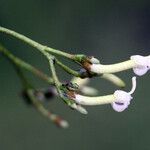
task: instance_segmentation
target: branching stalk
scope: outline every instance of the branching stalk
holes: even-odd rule
[[[34,74],[43,80],[50,84],[53,84],[53,82],[52,78],[48,77],[48,76],[38,69],[34,67],[28,63],[20,59],[15,56],[3,46],[1,44],[0,47],[0,52],[8,58],[10,59],[8,60],[10,60],[18,66],[25,69],[26,70],[27,70]]]
[[[21,34],[14,31],[0,26],[0,32],[2,32],[12,36],[22,41],[35,48],[39,50],[40,52],[47,51],[53,54],[59,55],[70,59],[73,59],[73,55],[71,54],[69,54],[65,52],[58,50],[57,50],[53,48],[47,47],[49,46],[45,46],[41,44],[40,44],[37,42],[36,42],[33,40]]]

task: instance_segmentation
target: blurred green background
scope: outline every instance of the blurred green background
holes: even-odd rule
[[[150,1],[142,0],[63,0],[0,0],[0,25],[12,29],[25,35],[43,44],[59,49],[64,49],[68,52],[75,53],[83,53],[89,55],[93,55],[100,59],[102,63],[114,63],[128,59],[132,55],[137,54],[148,55],[150,51]],[[150,150],[150,121],[149,117],[150,107],[150,96],[149,87],[150,79],[148,74],[138,79],[138,86],[132,102],[128,110],[121,113],[117,113],[108,105],[103,106],[87,107],[89,114],[85,116],[71,110],[59,99],[57,99],[49,104],[50,109],[64,116],[70,122],[70,129],[63,130],[56,127],[30,107],[26,106],[20,96],[21,86],[18,78],[13,68],[7,60],[0,55],[0,145],[0,150],[52,150],[64,150],[68,149],[77,150],[100,150]],[[34,48],[30,47],[19,41],[6,35],[0,33],[0,41],[16,55],[38,67],[48,73],[48,68],[46,60]],[[92,80],[91,84],[98,88],[101,95],[111,93],[117,88],[109,83],[98,78]],[[128,83],[126,89],[129,90],[131,86],[131,78],[133,75],[132,71],[117,74]],[[37,87],[44,87],[48,85],[28,73],[28,76]],[[71,79],[61,70],[57,70],[61,79],[66,80]]]

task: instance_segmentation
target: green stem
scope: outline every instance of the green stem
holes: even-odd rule
[[[63,69],[68,73],[72,75],[77,77],[81,77],[81,74],[78,72],[72,69],[65,65],[57,59],[55,59],[55,62]]]
[[[21,34],[14,31],[0,26],[0,32],[2,32],[10,35],[24,42],[37,49],[41,52],[43,53],[43,51],[47,51],[51,53],[66,57],[70,59],[74,59],[73,58],[74,55],[70,54],[67,53],[62,51],[51,48],[43,45],[37,42],[36,42],[33,40]]]
[[[41,71],[29,64],[18,58],[11,53],[6,48],[1,45],[0,46],[0,52],[1,52],[14,63],[18,66],[23,68],[29,71],[37,76],[50,84],[53,84],[54,83],[52,79],[52,78],[49,77]]]
[[[60,97],[65,103],[67,103],[68,106],[72,107],[72,104],[75,102],[73,102],[67,98],[65,98],[63,94],[61,89],[61,85],[62,85],[57,76],[54,64],[55,62],[55,58],[48,53],[45,53],[45,55],[47,58],[49,62],[50,68],[52,75],[52,77],[54,81],[55,86]]]
[[[5,27],[0,27],[0,32],[2,32],[10,35],[17,38],[33,47],[37,48],[44,56],[46,51],[51,53],[66,57],[80,64],[79,62],[86,56],[82,55],[74,55],[63,52],[62,51],[51,48],[38,43],[23,35],[9,29],[3,28]],[[15,57],[11,54],[9,54],[6,50],[6,48],[4,51],[4,47],[0,46],[0,51],[1,51],[6,55],[12,60],[15,60],[15,63],[21,67],[22,67],[28,70],[38,76],[42,79],[46,81],[51,84],[53,83],[52,79],[51,79],[46,75],[34,67],[21,60],[20,59]],[[62,63],[56,59],[56,63],[60,66],[67,72],[77,77],[82,77],[82,75],[76,71],[73,70]],[[108,69],[110,67],[105,67],[105,69]]]
[[[57,74],[56,76],[56,71],[54,65],[54,61],[55,61],[54,57],[47,53],[47,55],[46,55],[49,61],[50,68],[52,73],[52,75],[54,82],[55,85],[59,94],[61,94],[60,89],[61,84],[59,80],[58,79]]]

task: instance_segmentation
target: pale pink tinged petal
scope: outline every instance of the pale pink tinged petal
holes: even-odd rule
[[[146,74],[149,69],[150,63],[150,59],[149,55],[148,57],[137,55],[133,55],[135,56],[131,56],[131,60],[132,60],[136,63],[136,67],[133,68],[134,73],[139,76],[141,76],[145,74]]]
[[[142,67],[138,66],[140,67],[137,67],[133,68],[134,73],[139,76],[141,76],[147,73],[148,69],[148,68],[144,66]]]
[[[115,91],[114,95],[116,99],[116,102],[124,103],[127,102],[125,103],[130,104],[130,102],[132,98],[132,96],[128,93],[124,91],[120,90],[116,90],[118,91]]]
[[[114,95],[116,99],[115,102],[114,102],[111,104],[114,110],[118,112],[122,112],[123,111],[127,108],[128,108],[128,104],[129,105],[132,98],[130,94],[126,92],[121,90],[116,90],[118,91],[115,91]]]
[[[128,108],[128,104],[124,103],[119,103],[121,104],[114,102],[111,104],[113,109],[118,112],[121,112]]]

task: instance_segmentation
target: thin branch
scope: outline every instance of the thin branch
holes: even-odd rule
[[[72,59],[74,55],[64,52],[60,50],[57,50],[53,48],[51,48],[47,46],[45,46],[37,42],[36,42],[33,40],[21,34],[14,31],[0,26],[0,32],[2,32],[6,34],[10,35],[24,42],[37,49],[41,52],[43,53],[44,50],[45,52],[45,50],[53,54],[56,54],[67,58]]]
[[[22,87],[23,86],[25,91],[27,94],[27,95],[31,101],[33,105],[40,113],[41,114],[45,117],[47,118],[58,126],[63,128],[67,128],[69,126],[68,122],[63,119],[59,116],[53,113],[46,109],[42,103],[36,99],[36,98],[33,91],[34,91],[33,86],[31,84],[24,75],[22,71],[18,66],[13,63],[18,76],[19,76],[20,79],[22,83]]]
[[[69,125],[67,121],[63,119],[59,116],[51,112],[44,107],[41,102],[37,101],[33,93],[33,90],[32,89],[28,89],[27,92],[28,95],[34,106],[42,115],[50,120],[58,126],[62,128],[67,128]]]
[[[50,84],[53,84],[54,83],[52,79],[52,78],[49,77],[44,73],[38,69],[34,67],[28,63],[20,59],[15,56],[3,46],[0,44],[0,52],[6,56],[10,60],[18,66],[27,70],[34,74],[43,80]]]
[[[55,62],[64,70],[68,73],[74,76],[78,77],[82,77],[81,74],[82,73],[80,73],[77,71],[76,71],[65,65],[60,61],[57,59],[55,59]]]

